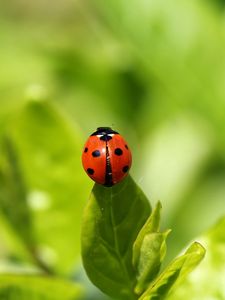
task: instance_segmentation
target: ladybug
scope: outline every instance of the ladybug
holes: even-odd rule
[[[111,187],[125,178],[131,166],[132,160],[132,155],[130,150],[126,142],[122,136],[117,132],[113,130],[109,127],[99,127],[95,132],[91,134],[84,146],[84,149],[82,155],[82,162],[84,169],[90,178],[99,184],[103,185],[107,187]]]

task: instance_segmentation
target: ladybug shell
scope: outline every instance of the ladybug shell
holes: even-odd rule
[[[82,155],[82,163],[85,170],[89,177],[96,182],[103,185],[107,186],[111,186],[121,181],[127,175],[132,163],[132,156],[128,146],[126,142],[123,138],[118,132],[114,131],[110,128],[106,127],[96,129],[98,130],[90,136],[85,144],[84,149]]]

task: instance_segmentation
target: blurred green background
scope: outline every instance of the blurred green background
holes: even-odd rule
[[[79,235],[82,211],[93,184],[83,172],[80,162],[80,154],[86,138],[99,126],[111,126],[125,137],[133,152],[133,165],[131,173],[153,204],[160,198],[163,205],[162,227],[173,229],[168,242],[168,260],[176,254],[191,240],[209,228],[224,214],[225,188],[225,13],[224,0],[120,0],[86,0],[44,1],[13,0],[0,2],[0,131],[1,135],[0,166],[1,202],[0,253],[3,270],[6,262],[14,267],[24,266],[24,261],[34,261],[43,268],[53,268],[66,275],[80,268]]]

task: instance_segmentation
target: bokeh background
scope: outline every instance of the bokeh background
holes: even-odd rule
[[[111,126],[125,137],[133,152],[132,175],[153,204],[159,199],[163,204],[162,227],[174,230],[168,239],[168,261],[193,239],[209,228],[224,214],[225,208],[225,4],[224,0],[121,0],[86,0],[44,1],[12,0],[0,2],[0,123],[1,143],[0,170],[1,188],[0,249],[2,268],[9,265],[14,268],[23,265],[25,260],[34,261],[43,268],[54,266],[59,272],[66,273],[80,269],[79,234],[82,211],[93,184],[84,173],[80,164],[80,154],[86,138],[99,126]]]

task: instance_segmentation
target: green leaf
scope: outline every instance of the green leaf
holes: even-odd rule
[[[134,292],[134,287],[136,283],[135,272],[132,263],[132,248],[139,231],[147,219],[150,213],[150,206],[148,200],[129,175],[125,180],[111,188],[109,188],[95,184],[89,201],[85,209],[82,227],[82,251],[83,263],[87,273],[92,282],[100,289],[107,294],[118,299],[138,299]]]
[[[8,275],[0,274],[0,299],[9,300],[46,300],[80,300],[82,297],[82,288],[77,284],[68,281],[64,281],[59,279],[47,277],[43,277],[35,275]]]
[[[143,227],[139,233],[137,238],[133,246],[133,263],[137,271],[137,278],[138,282],[135,288],[135,292],[140,295],[147,287],[152,280],[156,277],[160,269],[162,261],[166,253],[166,245],[165,241],[167,237],[170,230],[163,233],[159,231],[160,215],[161,205],[159,201],[156,206],[156,207]]]
[[[201,237],[199,239],[204,245],[207,250],[207,254],[205,258],[199,267],[190,274],[170,295],[169,300],[183,299],[188,300],[210,299],[215,300],[221,300],[225,299],[225,283],[224,285],[225,274],[225,216],[217,222],[212,228]]]
[[[149,287],[139,299],[142,300],[163,300],[173,286],[177,284],[187,276],[199,263],[203,258],[205,254],[205,249],[199,243],[195,242],[188,249],[185,254],[175,259],[162,273]]]
[[[138,268],[138,277],[137,275],[138,282],[135,288],[135,292],[140,295],[148,286],[151,281],[156,277],[160,269],[161,265],[166,253],[166,240],[167,236],[170,231],[163,233],[154,233],[147,235],[144,239],[141,249],[141,253]]]
[[[134,241],[133,250],[133,263],[135,267],[138,265],[139,257],[140,259],[141,246],[146,235],[151,233],[156,232],[159,230],[160,220],[160,214],[161,206],[160,202],[158,202],[155,209],[153,211],[143,227],[140,231],[135,242]]]
[[[27,193],[26,189],[19,164],[18,159],[16,152],[12,143],[8,138],[4,137],[2,140],[2,153],[5,159],[1,158],[0,175],[0,209],[7,219],[8,221],[23,241],[27,247],[32,247],[34,243],[33,230],[31,216],[29,208],[27,204]]]
[[[40,258],[50,268],[60,272],[66,273],[71,271],[80,254],[80,239],[81,217],[84,206],[85,200],[88,196],[88,191],[91,184],[81,166],[81,155],[83,143],[80,135],[73,124],[68,122],[65,118],[52,104],[47,101],[29,101],[13,114],[13,122],[10,123],[7,133],[16,148],[24,180],[26,185],[27,191],[26,199],[32,214],[32,218],[36,245],[34,250],[35,256]],[[17,202],[22,201],[20,197]]]

